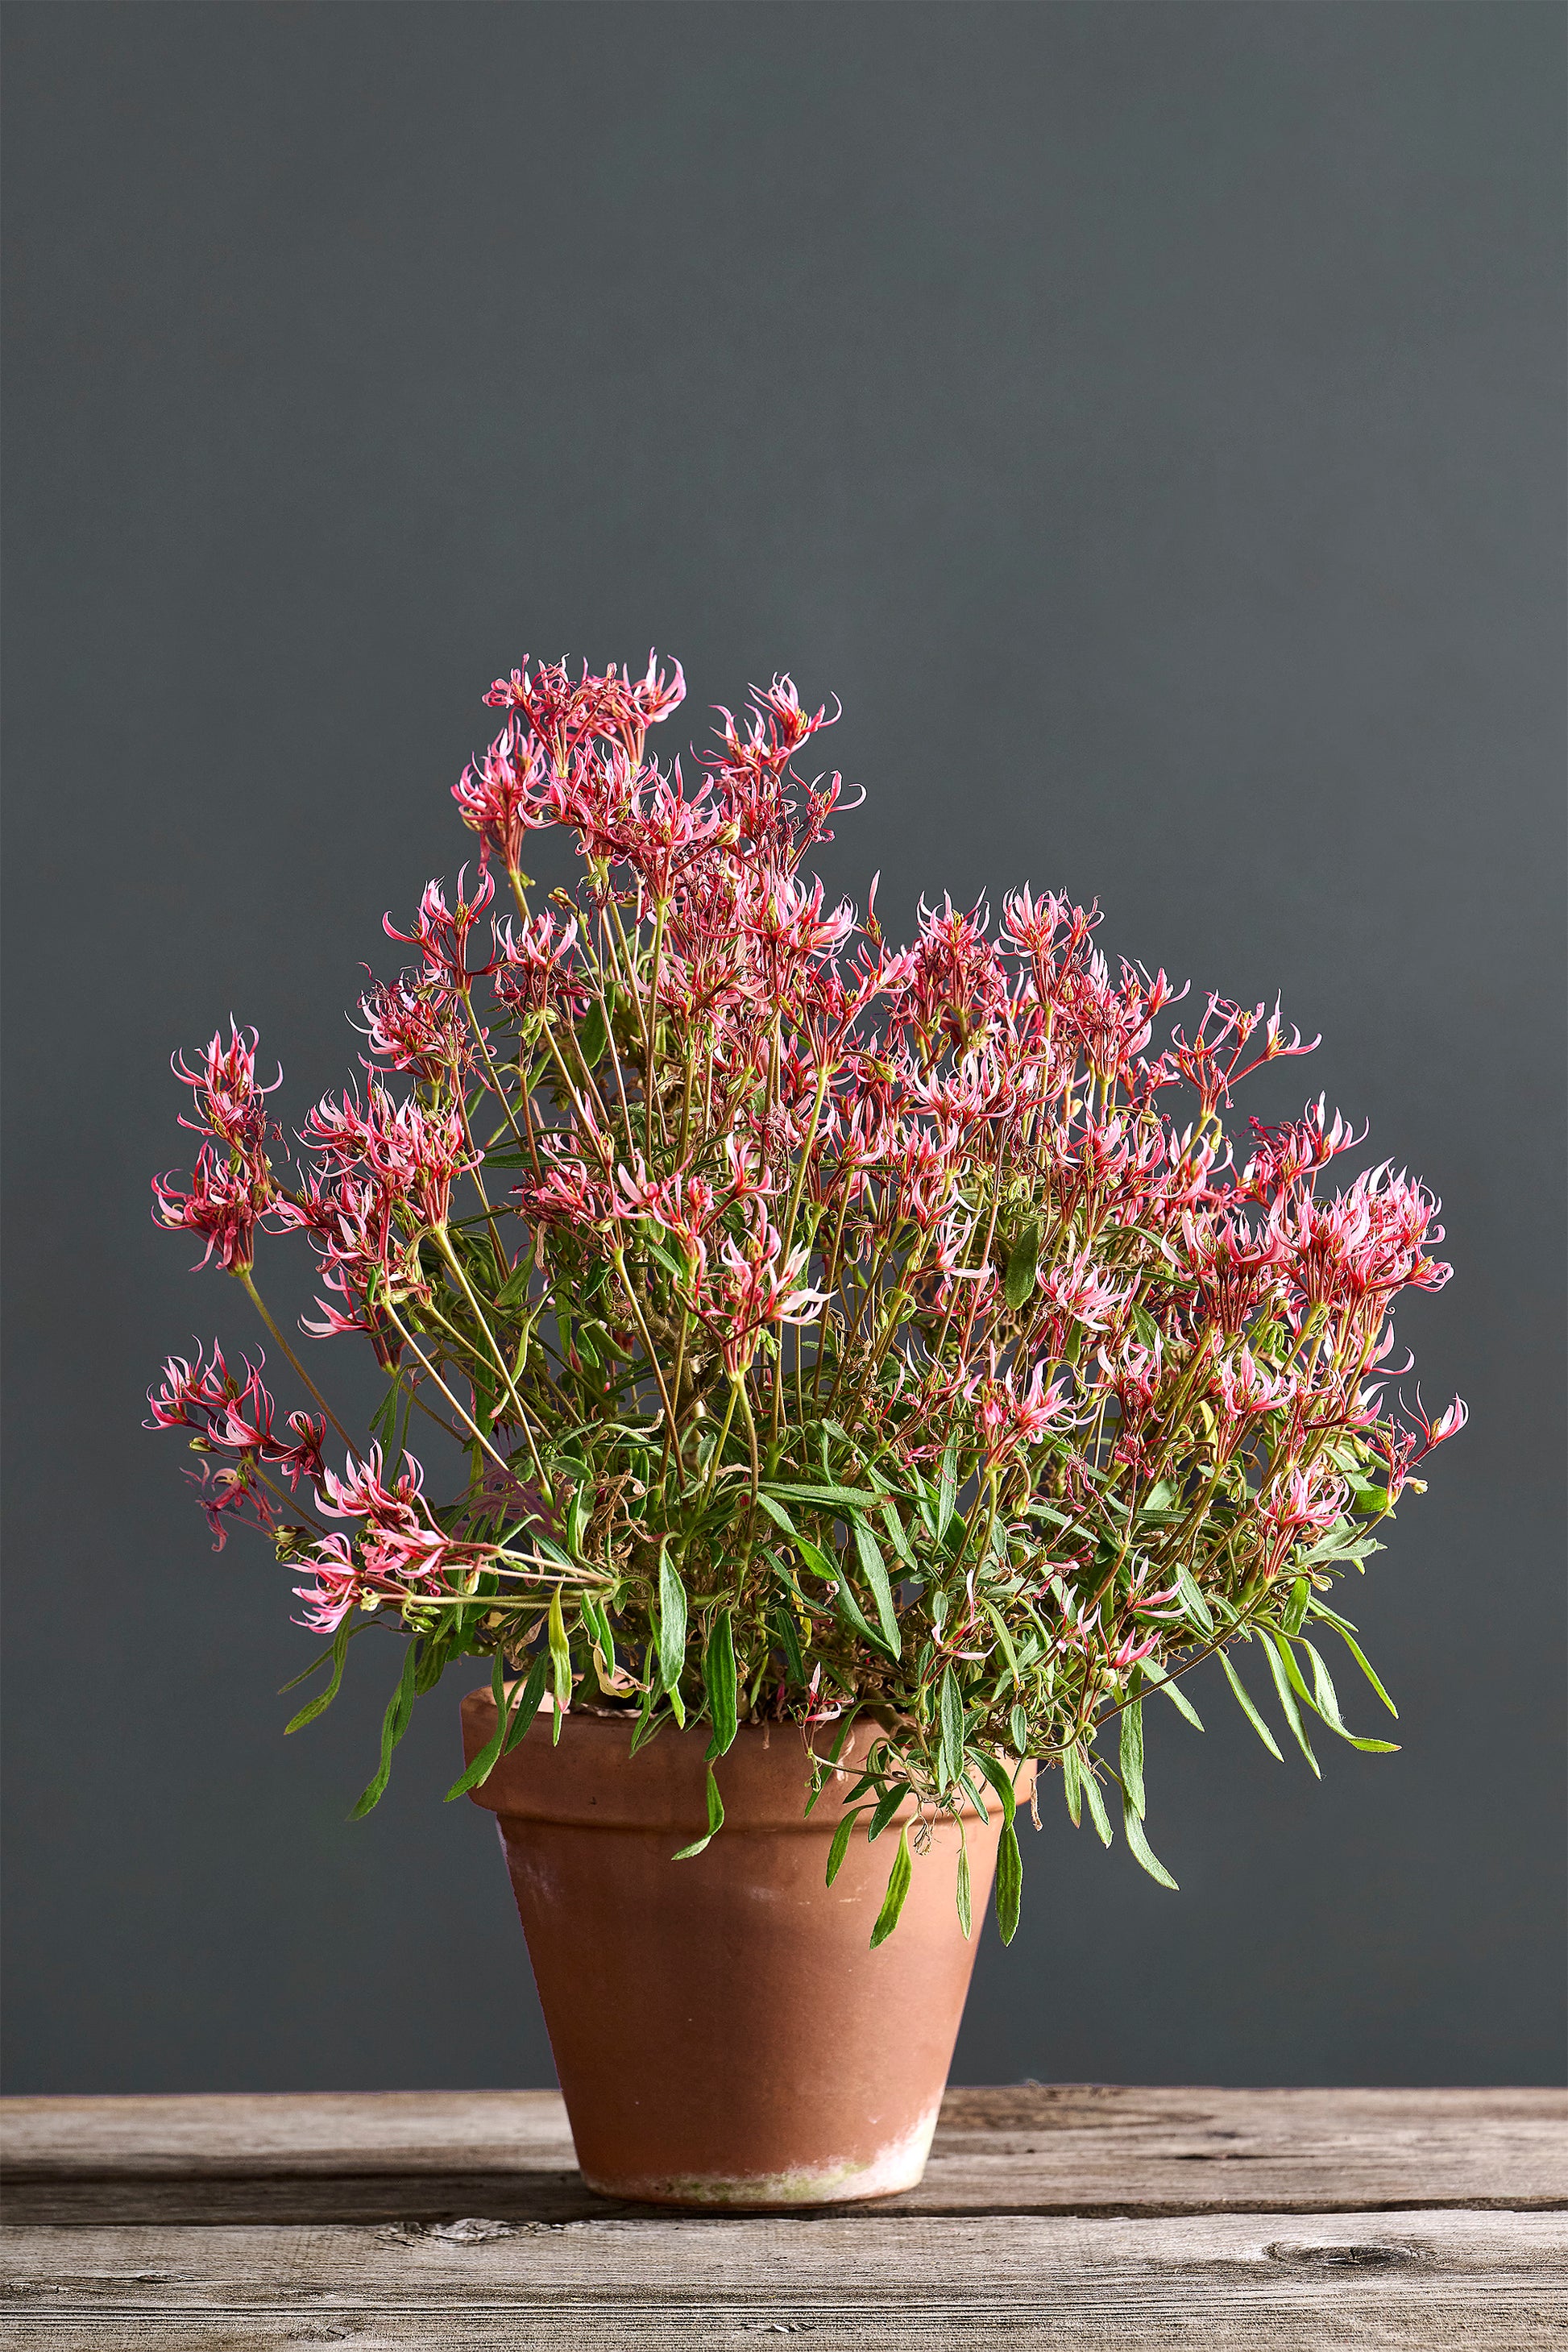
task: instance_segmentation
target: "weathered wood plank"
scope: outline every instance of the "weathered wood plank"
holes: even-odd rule
[[[950,2091],[922,2188],[879,2209],[933,2214],[992,2211],[1130,2214],[1568,2206],[1568,2095],[1550,2090],[1236,2090],[1026,2085]],[[577,2177],[563,2106],[553,2092],[31,2100],[0,2102],[8,2214],[16,2222],[321,2222],[433,2221],[477,2210],[515,2222],[553,2223],[620,2212],[584,2189]]]
[[[1568,2344],[1568,2221],[1554,2214],[1468,2213],[1076,2220],[1030,2216],[939,2217],[865,2210],[813,2217],[614,2219],[505,2231],[46,2230],[16,2231],[3,2331],[10,2345],[224,2352],[270,2344],[500,2347],[735,2347],[808,2332],[817,2352],[926,2352],[926,2347],[1205,2347],[1205,2352],[1251,2352],[1256,2346],[1321,2352],[1534,2352]]]

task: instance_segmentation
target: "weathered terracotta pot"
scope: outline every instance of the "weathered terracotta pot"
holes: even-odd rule
[[[897,1845],[891,1826],[872,1847],[858,1828],[833,1887],[825,1885],[828,1847],[875,1727],[858,1725],[810,1819],[803,1818],[811,1779],[799,1727],[744,1728],[717,1769],[726,1824],[701,1855],[675,1864],[672,1853],[706,1832],[705,1730],[663,1731],[634,1759],[626,1720],[572,1713],[555,1748],[544,1716],[472,1798],[496,1815],[584,2177],[592,2189],[624,2199],[705,2207],[784,2207],[872,2198],[914,2186],[923,2171],[972,1971],[975,1945],[994,1870],[1001,1808],[967,1821],[975,1937],[965,1942],[954,1910],[959,1829],[943,1822],[914,1872],[900,1926],[875,1952],[868,1947]],[[487,1690],[463,1701],[464,1748],[471,1760],[495,1731],[495,1704]]]

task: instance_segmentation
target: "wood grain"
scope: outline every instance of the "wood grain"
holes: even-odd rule
[[[1163,2214],[1458,2208],[1552,2209],[1568,2205],[1568,2095],[1548,2090],[1235,2090],[1023,2085],[949,2091],[923,2186],[878,2208],[916,2213]],[[0,2137],[8,2214],[16,2222],[357,2222],[438,2220],[474,2210],[514,2221],[562,2222],[620,2210],[582,2188],[559,2095],[538,2092],[0,2101]]]
[[[735,2347],[808,2335],[815,2352],[934,2352],[934,2347],[1309,2352],[1529,2352],[1568,2346],[1568,2096],[1552,2091],[1258,2091],[1026,2085],[949,2093],[925,2185],[907,2197],[812,2214],[719,2218],[616,2206],[582,2189],[558,2097],[544,2093],[28,2100],[0,2102],[7,2229],[0,2338],[19,2351],[236,2352],[283,2345],[617,2352],[649,2347]]]
[[[948,2217],[866,2212],[816,2218],[608,2220],[442,2236],[414,2230],[44,2230],[18,2231],[2,2331],[15,2347],[183,2347],[200,2352],[272,2344],[454,2347],[728,2347],[809,2333],[815,2351],[921,2352],[925,2347],[1411,2347],[1411,2352],[1525,2352],[1568,2344],[1568,2223],[1552,2214],[1337,2215],[1310,2223],[1293,2214],[1085,2220],[1024,2215]]]

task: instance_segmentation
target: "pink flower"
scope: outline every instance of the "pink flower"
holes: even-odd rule
[[[402,943],[418,945],[426,958],[428,974],[456,991],[459,997],[468,993],[475,981],[484,978],[494,969],[494,958],[469,967],[467,946],[480,915],[495,897],[494,877],[482,866],[471,900],[465,896],[467,866],[459,870],[456,903],[448,908],[441,883],[434,878],[426,886],[412,934],[403,934],[385,915],[382,925],[387,936]]]
[[[811,1258],[808,1247],[795,1248],[784,1259],[782,1240],[759,1201],[750,1229],[742,1242],[725,1239],[715,1285],[716,1299],[702,1319],[721,1341],[725,1369],[734,1377],[749,1367],[763,1328],[774,1324],[811,1321],[826,1302],[826,1296],[801,1280]]]
[[[198,1152],[189,1188],[183,1190],[172,1181],[174,1171],[153,1178],[154,1220],[169,1230],[188,1230],[205,1239],[206,1248],[197,1266],[207,1265],[216,1252],[220,1266],[236,1275],[247,1273],[254,1263],[254,1236],[264,1217],[276,1206],[277,1193],[266,1160],[248,1151],[237,1150],[225,1161],[205,1144]]]
[[[994,1373],[972,1382],[964,1393],[973,1401],[978,1399],[976,1423],[988,1465],[1000,1465],[1020,1447],[1033,1444],[1073,1411],[1072,1383],[1064,1378],[1047,1391],[1044,1388],[1045,1364],[1036,1363],[1028,1386],[1022,1396],[1016,1393],[1012,1371],[999,1379]]]
[[[189,1068],[180,1054],[173,1057],[174,1071],[196,1095],[205,1117],[199,1123],[181,1118],[181,1124],[213,1136],[235,1150],[249,1153],[258,1151],[268,1136],[264,1097],[281,1084],[281,1072],[264,1087],[256,1079],[255,1064],[258,1032],[240,1032],[230,1016],[230,1042],[225,1047],[220,1033],[215,1033],[195,1071]]]

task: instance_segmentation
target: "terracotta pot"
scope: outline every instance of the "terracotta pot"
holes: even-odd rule
[[[865,2199],[912,2187],[923,2173],[994,1871],[1001,1807],[967,1820],[975,1930],[966,1943],[954,1909],[959,1828],[945,1822],[915,1865],[900,1926],[875,1952],[868,1947],[898,1843],[891,1826],[872,1847],[858,1828],[833,1887],[825,1885],[827,1850],[875,1727],[856,1726],[838,1772],[805,1819],[811,1773],[798,1727],[745,1727],[717,1769],[726,1824],[702,1854],[677,1864],[671,1854],[707,1831],[703,1730],[664,1730],[634,1758],[626,1719],[571,1713],[555,1748],[544,1716],[472,1798],[496,1815],[584,2177],[590,2188],[623,2199],[704,2207],[784,2207]],[[471,1760],[495,1731],[494,1702],[487,1690],[463,1701],[465,1752]]]

